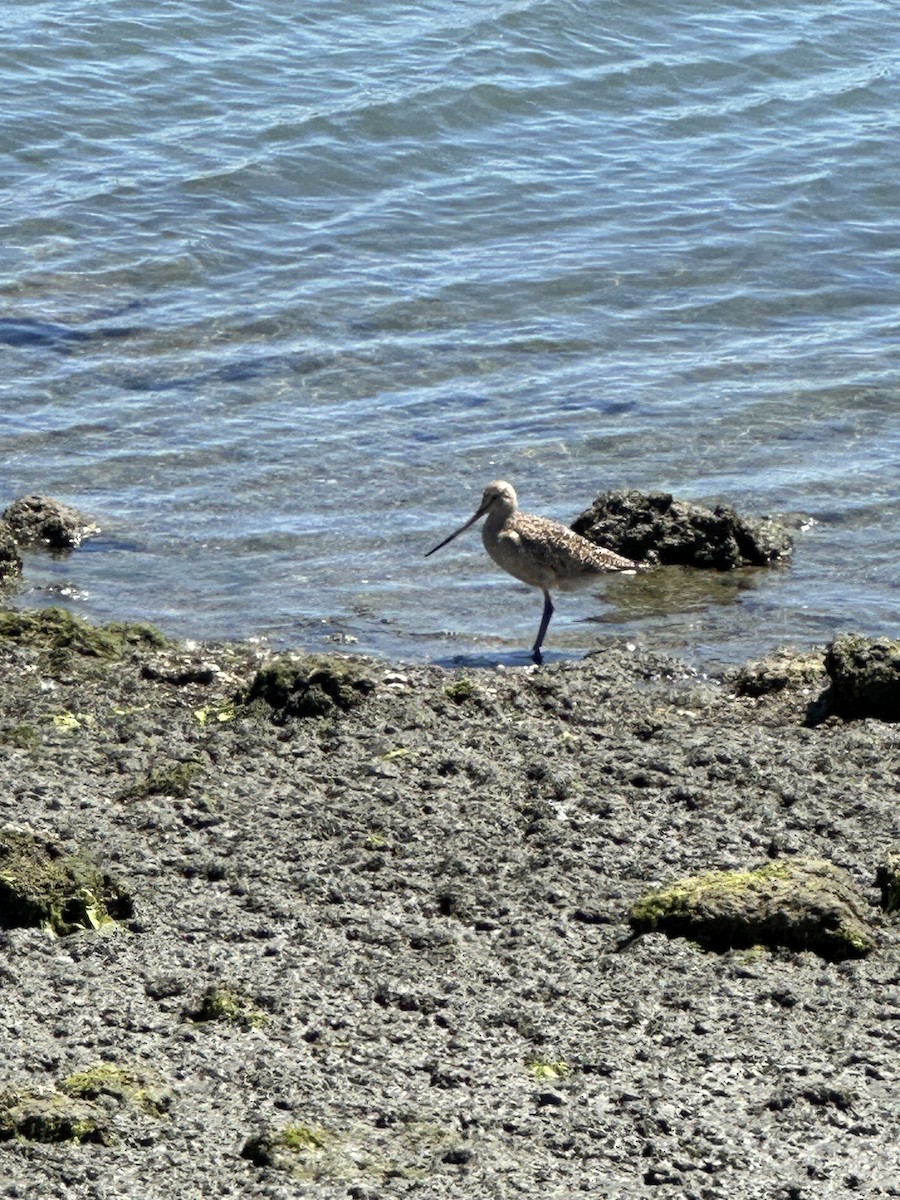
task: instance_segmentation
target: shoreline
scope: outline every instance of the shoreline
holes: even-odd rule
[[[17,1130],[0,1142],[2,1166],[16,1197],[235,1195],[258,1197],[569,1196],[583,1190],[622,1196],[691,1197],[900,1193],[900,1121],[893,1100],[899,1080],[891,1015],[899,1002],[900,938],[877,893],[876,875],[895,850],[900,754],[897,724],[809,713],[829,678],[810,656],[738,679],[705,677],[677,660],[613,645],[581,661],[499,670],[394,663],[349,655],[268,656],[246,643],[188,648],[137,625],[91,630],[76,620],[47,638],[0,636],[3,822],[95,859],[133,898],[132,915],[58,937],[28,926],[1,932],[6,1112],[74,1110],[77,1130],[94,1121],[98,1140],[37,1141]],[[662,931],[636,934],[629,916],[643,895],[680,879],[809,859],[832,863],[859,898],[875,947],[862,957],[833,962],[810,949],[758,945],[713,949]]]

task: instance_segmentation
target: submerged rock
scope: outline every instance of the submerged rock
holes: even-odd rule
[[[97,526],[74,509],[51,498],[37,495],[28,495],[12,502],[2,515],[9,526],[13,536],[20,547],[42,546],[54,551],[64,551],[76,548],[86,536],[99,531]]]
[[[824,664],[832,682],[828,697],[830,711],[847,718],[874,717],[887,721],[900,721],[900,641],[883,638],[872,639],[848,634],[834,639],[827,650]]]
[[[758,869],[746,871],[719,871],[684,879],[643,896],[631,910],[630,923],[637,933],[658,930],[672,936],[684,936],[712,950],[748,948],[757,944],[812,951],[831,961],[864,956],[874,948],[875,942],[867,921],[866,904],[845,873],[826,861],[797,859],[770,863]]]
[[[85,857],[65,854],[58,845],[21,830],[5,828],[0,830],[0,929],[27,926],[42,927],[59,935],[69,934],[78,929],[95,929],[113,920],[130,917],[134,908],[129,893]]]
[[[329,715],[336,710],[348,711],[376,689],[376,678],[368,660],[350,656],[313,654],[300,658],[287,655],[273,659],[258,671],[247,694],[247,703],[260,698],[284,718]]]
[[[729,506],[719,505],[713,510],[690,502],[675,500],[670,493],[645,494],[635,490],[617,490],[601,494],[572,524],[573,530],[593,542],[636,560],[664,565],[676,564],[723,570],[744,566],[768,566],[787,561],[792,554],[793,540],[786,527],[772,518],[742,518]]]

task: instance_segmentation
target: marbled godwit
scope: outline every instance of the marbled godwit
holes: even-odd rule
[[[542,661],[541,646],[554,610],[549,590],[573,591],[589,585],[607,572],[637,570],[637,564],[613,551],[598,546],[556,521],[519,512],[516,491],[506,481],[493,481],[486,487],[480,506],[471,518],[426,554],[433,554],[486,515],[482,536],[483,543],[491,558],[503,569],[524,583],[541,589],[544,597],[544,609],[537,637],[532,650],[532,659],[539,665]]]

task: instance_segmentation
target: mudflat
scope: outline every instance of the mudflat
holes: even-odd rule
[[[503,669],[417,667],[339,655],[266,657],[253,645],[179,646],[146,626],[90,627],[53,609],[49,614],[7,614],[0,630],[0,881],[8,891],[0,941],[0,1192],[18,1198],[317,1197],[743,1197],[900,1196],[900,939],[890,897],[899,833],[900,725],[827,714],[824,649],[718,679],[616,642],[581,662]],[[733,898],[752,895],[767,905],[761,924],[744,925]],[[42,886],[55,898],[42,916],[35,906]]]

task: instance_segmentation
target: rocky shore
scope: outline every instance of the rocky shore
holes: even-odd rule
[[[338,1197],[745,1197],[900,1196],[900,939],[896,922],[900,769],[894,649],[844,642],[804,655],[785,653],[719,680],[615,642],[585,661],[499,670],[396,665],[353,657],[263,656],[255,646],[185,647],[142,625],[93,629],[59,609],[40,614],[0,613],[0,913],[0,1049],[0,1177],[5,1198]]]

